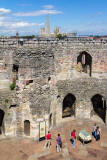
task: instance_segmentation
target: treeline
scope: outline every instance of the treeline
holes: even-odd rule
[[[17,36],[20,38],[25,38],[30,39],[31,38],[35,38],[35,35],[31,35],[27,36]]]

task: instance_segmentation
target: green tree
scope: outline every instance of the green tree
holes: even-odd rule
[[[29,38],[27,39],[31,38],[35,38],[35,35],[31,35],[27,36],[20,36],[20,38]]]
[[[56,38],[63,39],[67,37],[66,35],[63,36],[62,34],[58,34],[57,36],[56,34]]]

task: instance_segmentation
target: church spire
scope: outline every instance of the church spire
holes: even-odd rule
[[[47,19],[46,32],[46,36],[49,37],[50,35],[50,29],[49,18],[49,14],[47,15]]]

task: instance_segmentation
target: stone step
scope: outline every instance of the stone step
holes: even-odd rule
[[[85,150],[79,150],[79,154],[86,156],[88,155],[88,152]]]
[[[101,142],[100,145],[102,147],[107,147],[107,143],[105,142]]]
[[[43,157],[38,158],[38,160],[39,160],[43,158],[45,159],[43,160],[47,159],[45,160],[60,160],[61,159],[62,160],[63,158],[61,154],[62,153],[51,153]]]
[[[103,150],[104,151],[97,149],[87,148],[88,153],[94,157],[107,157],[107,153],[105,148],[105,151]]]
[[[61,153],[64,158],[68,157],[69,156],[69,152],[67,148],[63,148],[62,151],[64,153]]]
[[[51,151],[49,150],[47,150],[39,154],[37,154],[37,153],[30,156],[29,157],[27,160],[35,160],[41,157],[43,157],[51,153]]]
[[[86,156],[87,156],[88,152],[87,149],[87,145],[85,145],[81,144],[78,148],[79,152],[79,154]]]

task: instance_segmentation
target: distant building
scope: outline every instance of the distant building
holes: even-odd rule
[[[53,34],[51,33],[50,32],[50,28],[49,17],[49,13],[47,16],[47,20],[46,31],[45,28],[41,28],[40,35],[40,36],[45,37],[55,37],[59,34],[62,34],[62,36],[66,36],[69,37],[77,35],[76,34],[76,32],[72,33],[61,33],[61,28],[60,27],[56,27]]]
[[[47,21],[46,30],[45,32],[45,28],[41,28],[40,35],[40,36],[45,37],[50,37],[51,35],[50,34],[50,30],[49,17],[49,13],[47,16]]]
[[[47,19],[46,32],[46,36],[49,37],[50,37],[50,29],[49,18],[49,14],[47,15]]]
[[[60,27],[56,27],[54,31],[54,36],[59,35],[57,34],[61,34],[61,28]]]
[[[45,30],[45,28],[41,28],[40,36],[41,34],[41,36],[45,36],[46,35]]]
[[[62,36],[73,37],[71,36],[76,36],[78,34],[75,32],[73,33],[62,33]]]
[[[17,31],[16,33],[16,37],[19,37],[19,33]]]

